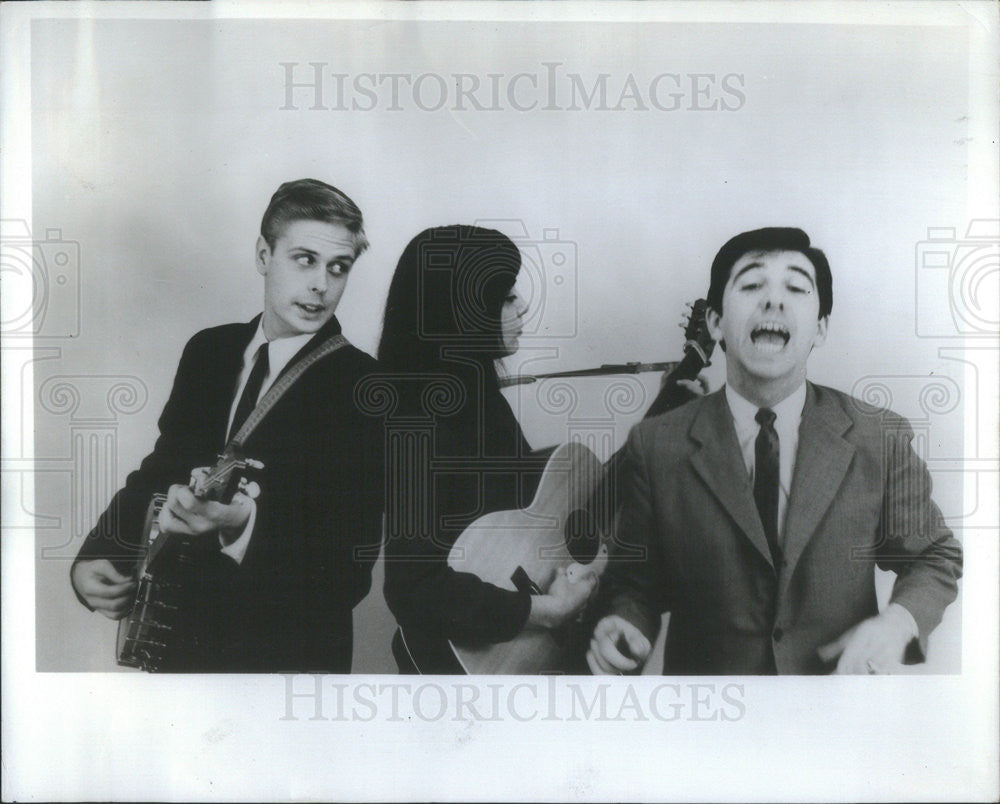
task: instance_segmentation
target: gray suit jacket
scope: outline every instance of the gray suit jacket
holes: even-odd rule
[[[602,584],[606,610],[625,616],[653,640],[658,632],[661,612],[670,611],[664,672],[682,674],[820,673],[826,671],[815,650],[877,611],[873,566],[897,572],[892,599],[912,612],[920,635],[909,651],[911,660],[922,658],[928,636],[957,592],[963,553],[930,497],[931,480],[925,465],[909,445],[914,433],[904,418],[866,405],[838,391],[809,383],[800,427],[798,451],[782,541],[784,557],[780,567],[773,565],[723,390],[636,425],[629,436],[622,482],[624,498],[614,554]]]

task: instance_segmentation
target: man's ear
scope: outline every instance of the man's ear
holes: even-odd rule
[[[255,261],[258,273],[262,275],[266,275],[271,255],[271,250],[266,240],[263,236],[259,236],[256,243],[255,254]]]
[[[823,345],[827,339],[829,321],[828,316],[819,317],[817,324],[817,334],[813,346],[815,348]]]
[[[723,352],[727,349],[722,335],[721,318],[721,313],[711,307],[707,307],[705,314],[706,325],[709,333],[713,339],[718,343]]]

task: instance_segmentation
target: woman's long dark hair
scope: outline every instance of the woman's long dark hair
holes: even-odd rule
[[[502,307],[515,282],[521,263],[519,250],[507,236],[495,230],[467,225],[451,225],[427,229],[412,239],[401,255],[388,293],[378,357],[384,370],[397,373],[454,374],[457,366],[476,364],[487,387],[497,387],[496,359],[504,355],[501,327]]]

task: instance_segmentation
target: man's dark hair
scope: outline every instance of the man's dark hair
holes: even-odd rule
[[[710,285],[707,297],[708,306],[721,314],[723,310],[723,294],[735,263],[748,254],[784,251],[795,251],[803,253],[812,263],[815,271],[817,290],[819,298],[819,318],[828,317],[832,309],[832,277],[829,263],[823,251],[811,246],[809,237],[801,228],[769,227],[742,233],[730,239],[719,251],[712,263]]]
[[[314,179],[302,179],[283,183],[273,195],[262,219],[261,234],[272,249],[287,225],[298,220],[311,220],[344,225],[352,235],[355,257],[364,252],[369,244],[364,232],[362,213],[353,200],[335,187]]]

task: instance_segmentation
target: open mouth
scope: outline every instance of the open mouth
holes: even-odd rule
[[[790,332],[784,325],[776,322],[765,322],[751,329],[751,340],[756,347],[764,351],[776,352],[782,349],[788,342],[790,338]]]
[[[324,309],[323,305],[300,303],[296,303],[297,307],[308,315],[316,315],[322,312]]]

